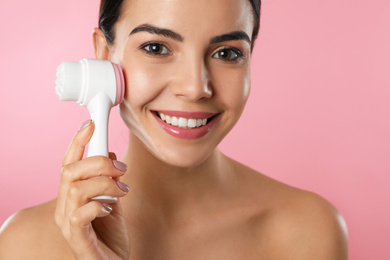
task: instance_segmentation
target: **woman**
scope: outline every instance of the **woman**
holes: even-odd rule
[[[110,60],[122,66],[126,82],[125,100],[120,106],[121,115],[130,130],[128,149],[122,160],[118,161],[112,152],[109,159],[99,156],[82,159],[83,152],[94,130],[93,121],[85,121],[76,134],[64,158],[57,200],[19,212],[8,221],[0,237],[0,259],[266,259],[347,259],[347,239],[343,220],[335,208],[317,195],[288,186],[267,177],[223,155],[216,147],[239,119],[249,94],[250,86],[250,57],[259,26],[260,2],[245,0],[128,0],[124,1],[102,1],[99,25],[92,33],[96,58]],[[89,200],[99,195],[108,195],[121,198],[118,203],[108,204]]]

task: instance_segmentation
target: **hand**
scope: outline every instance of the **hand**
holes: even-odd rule
[[[96,156],[82,159],[85,148],[91,137],[94,129],[94,125],[91,121],[90,124],[79,130],[74,137],[63,160],[61,177],[55,215],[55,219],[57,224],[60,228],[64,237],[71,248],[76,259],[129,259],[130,253],[130,244],[126,226],[120,203],[108,204],[90,200],[98,195],[107,195],[115,197],[122,197],[126,195],[128,191],[128,186],[123,183],[119,182],[119,177],[125,174],[126,169],[126,165],[116,160],[116,155],[110,152],[110,158],[102,156]]]

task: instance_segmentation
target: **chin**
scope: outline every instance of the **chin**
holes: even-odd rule
[[[160,150],[160,155],[154,154],[155,157],[165,164],[176,167],[185,168],[193,168],[198,166],[202,164],[210,158],[217,150],[216,146],[210,145],[204,149],[197,147],[185,146],[175,149],[174,147],[164,146],[164,148]]]

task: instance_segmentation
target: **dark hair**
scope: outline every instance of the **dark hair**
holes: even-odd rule
[[[121,13],[122,3],[123,5],[124,0],[101,0],[100,6],[99,19],[99,28],[102,30],[109,45],[113,44],[115,37],[113,28],[115,24],[119,18]],[[253,8],[253,15],[255,20],[255,24],[254,29],[252,36],[252,50],[259,31],[260,25],[260,16],[261,0],[249,0]]]

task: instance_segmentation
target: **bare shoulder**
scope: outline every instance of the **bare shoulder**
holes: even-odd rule
[[[0,230],[0,259],[62,259],[65,255],[60,253],[69,251],[65,240],[63,239],[59,229],[56,225],[54,219],[54,212],[56,204],[55,200],[33,207],[22,210],[12,215],[3,225]]]
[[[282,235],[276,235],[281,243],[281,247],[286,250],[280,252],[283,259],[299,259],[338,260],[348,259],[348,241],[346,224],[342,216],[334,206],[323,198],[316,194],[309,192],[300,190],[296,190],[287,201],[288,202],[276,218],[279,221],[280,225],[276,227],[274,231]]]
[[[348,241],[346,224],[342,216],[336,208],[329,202],[317,194],[292,187],[264,175],[243,165],[237,165],[241,170],[241,174],[246,176],[245,192],[250,191],[252,203],[260,209],[256,223],[254,227],[258,234],[255,240],[259,241],[262,256],[266,250],[267,259],[295,259],[340,260],[348,259]]]

